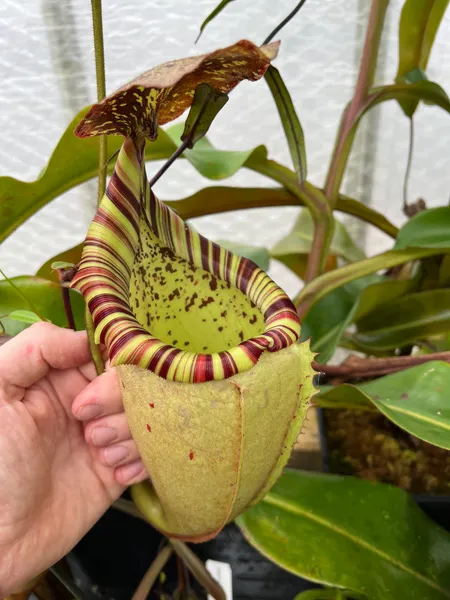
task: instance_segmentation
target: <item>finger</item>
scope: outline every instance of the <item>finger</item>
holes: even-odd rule
[[[22,388],[28,387],[35,383],[45,376],[51,368],[58,369],[65,369],[78,367],[88,362],[90,357],[86,331],[78,332],[61,328],[46,322],[40,322],[33,325],[0,347],[0,381],[5,387],[12,386]]]
[[[99,461],[106,466],[114,467],[136,461],[140,458],[136,445],[133,440],[130,439],[119,444],[114,444],[100,450],[99,453]]]
[[[120,442],[131,439],[131,434],[125,414],[124,412],[99,418],[89,422],[85,428],[85,436],[86,442],[97,447],[105,447],[114,443]]]
[[[133,462],[119,467],[115,469],[114,477],[119,484],[126,486],[144,481],[149,478],[148,473],[144,465],[141,460],[138,460]]]
[[[116,371],[114,369],[104,373],[96,378],[84,388],[74,401],[72,408],[73,415],[78,419],[82,421],[89,421],[97,418],[101,416],[111,415],[116,413],[123,412],[123,406],[119,383]]]

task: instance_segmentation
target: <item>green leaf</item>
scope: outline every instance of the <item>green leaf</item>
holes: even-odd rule
[[[436,248],[450,248],[450,206],[444,206],[431,209],[419,213],[409,220],[399,231],[394,248],[401,249],[411,247]]]
[[[210,179],[217,180],[227,178],[235,174],[245,163],[252,156],[255,160],[265,159],[267,155],[267,149],[263,146],[259,146],[253,150],[245,151],[223,151],[217,150],[205,137],[197,143],[193,149],[185,151],[182,156],[188,160],[202,175]],[[183,123],[179,123],[167,129],[165,134],[173,141],[175,145],[179,145],[184,127]]]
[[[306,153],[304,135],[302,127],[290,95],[284,82],[279,72],[274,66],[270,65],[265,75],[265,79],[268,85],[276,104],[287,140],[295,171],[301,184],[306,178],[307,174],[306,159]]]
[[[254,246],[239,244],[232,242],[221,240],[216,242],[221,246],[240,256],[247,258],[251,260],[264,271],[268,271],[270,264],[270,256],[269,252],[266,248],[259,246]]]
[[[98,167],[98,141],[94,138],[79,139],[72,133],[76,126],[87,112],[90,106],[79,112],[67,128],[57,145],[46,167],[38,179],[33,182],[23,182],[8,176],[0,177],[0,241],[2,241],[33,214],[64,192],[97,175]],[[168,159],[177,148],[161,129],[158,138],[155,142],[146,145],[145,160]],[[121,146],[124,138],[117,136],[113,136],[108,138],[108,156],[113,155]],[[114,164],[109,164],[111,171]]]
[[[450,289],[436,289],[405,295],[394,302],[386,302],[380,305],[374,311],[357,321],[358,332],[354,336],[356,342],[378,351],[392,350],[415,342],[426,337],[450,332]]]
[[[448,401],[448,392],[450,385],[450,366],[447,362],[431,361],[366,383],[356,385],[344,384],[319,393],[315,398],[320,406],[325,402],[327,407],[340,407],[342,402],[355,405],[372,403],[388,418],[400,427],[419,438],[442,448],[450,449],[450,409]]]
[[[254,188],[239,188],[223,186],[210,186],[202,189],[188,197],[180,200],[164,201],[184,219],[233,210],[277,206],[302,206],[301,200],[282,187]],[[394,226],[380,213],[351,198],[340,195],[337,202],[336,210],[354,216],[374,225],[392,237],[397,235],[398,229]]]
[[[351,127],[346,137],[345,142],[342,148],[339,163],[335,174],[333,186],[328,190],[330,198],[334,203],[338,196],[340,182],[343,177],[354,138],[361,119],[370,109],[385,101],[394,100],[400,101],[405,100],[422,100],[438,106],[445,110],[446,112],[450,112],[450,101],[445,91],[436,83],[429,81],[420,81],[416,83],[400,83],[372,88],[368,98],[355,118]]]
[[[46,168],[42,171],[40,176],[35,182],[22,182],[10,177],[0,177],[0,241],[4,240],[25,221],[44,206],[64,192],[96,176],[98,167],[98,142],[93,138],[78,139],[72,131],[91,107],[87,107],[78,114],[66,130],[57,145]],[[267,162],[267,151],[263,145],[247,152],[217,151],[207,140],[203,138],[192,151],[187,151],[183,154],[201,174],[212,179],[221,179],[231,176],[246,163],[252,163],[252,169]],[[357,217],[371,223],[394,238],[398,230],[384,216],[355,200],[344,196],[339,196],[337,209]],[[173,154],[180,142],[183,125],[179,124],[175,130],[169,129],[168,134],[161,129],[157,141],[146,145],[145,156],[146,160],[166,160]],[[272,191],[262,190],[261,195],[265,206],[282,205],[299,205],[299,199],[279,187],[274,193],[274,204],[268,203],[268,195]],[[197,216],[225,210],[221,207],[226,204],[228,210],[241,207],[230,199],[221,201],[217,210],[213,202],[203,207],[194,201],[194,196],[188,199],[191,207],[197,211],[188,216]],[[109,154],[111,158],[120,147],[121,137],[110,137],[108,141]],[[248,207],[242,202],[242,208],[247,208],[259,205],[257,197],[253,194],[249,196]],[[286,169],[292,176],[293,182],[297,183],[295,174]],[[196,198],[204,195],[201,190]],[[225,192],[228,188],[216,188]],[[112,171],[113,161],[108,166]],[[235,192],[241,198],[243,193]],[[174,137],[175,143],[171,140],[170,135]]]
[[[439,272],[439,280],[438,285],[441,287],[446,286],[450,286],[450,255],[445,255],[442,260]]]
[[[311,306],[333,290],[338,288],[353,280],[369,275],[383,269],[387,269],[401,264],[442,253],[443,249],[429,248],[409,248],[398,250],[391,250],[374,256],[370,258],[346,265],[318,277],[304,287],[294,301],[297,306],[304,305]],[[443,251],[450,253],[450,248]]]
[[[406,81],[410,82],[417,81],[417,73],[425,71],[431,50],[437,31],[450,0],[406,0],[402,10],[399,29],[399,65],[395,80],[400,83]],[[399,102],[403,110],[408,117],[412,117],[418,105],[418,101],[404,99]]]
[[[196,40],[196,42],[198,41],[205,28],[215,17],[219,15],[230,2],[235,1],[233,0],[221,0],[221,1],[218,5],[206,18],[201,25],[199,34]]]
[[[311,351],[319,353],[315,360],[320,363],[326,363],[331,359],[343,333],[351,322],[356,311],[361,290],[374,280],[367,277],[350,283],[332,291],[313,306],[302,322],[301,335],[301,340],[304,341],[311,337]]]
[[[397,488],[356,478],[287,470],[262,501],[238,518],[237,522],[248,541],[264,555],[285,569],[310,580],[354,590],[374,600],[441,600],[450,597],[450,535],[423,514],[409,495]]]
[[[67,322],[62,297],[60,284],[37,277],[21,276],[10,279],[25,297],[32,302],[42,317],[59,326],[67,326]],[[0,315],[10,315],[1,319],[7,335],[15,335],[24,329],[24,323],[11,318],[10,313],[19,312],[29,312],[29,305],[7,281],[3,280],[0,284]],[[82,297],[76,292],[71,290],[70,294],[74,316],[78,329],[84,329],[84,303]]]
[[[26,310],[17,310],[12,312],[8,315],[10,319],[16,320],[25,323],[30,324],[43,321],[36,313]]]
[[[83,247],[83,243],[81,243],[56,255],[48,260],[40,267],[36,273],[36,276],[42,278],[50,280],[59,283],[59,279],[58,274],[55,269],[62,268],[69,266],[74,266],[80,262]]]
[[[405,100],[412,100],[417,101],[422,100],[427,103],[436,105],[450,113],[450,101],[444,89],[436,83],[426,80],[422,80],[415,83],[399,83],[373,88],[370,92],[369,99],[363,111],[364,114],[370,108],[380,103],[393,99],[400,101]]]
[[[361,294],[356,312],[353,319],[357,321],[370,313],[380,305],[386,302],[391,302],[414,290],[417,284],[416,279],[394,280],[386,280],[374,283],[365,288]]]
[[[54,271],[55,270],[67,268],[76,267],[76,265],[74,263],[62,261],[56,261],[51,263],[51,267]]]
[[[284,257],[290,255],[309,254],[314,236],[314,224],[310,212],[306,209],[301,210],[292,230],[288,235],[275,245],[271,251],[271,255],[278,260],[284,262]],[[337,256],[349,262],[361,260],[365,258],[365,254],[353,241],[345,226],[336,219],[334,233],[330,247],[329,254]]]
[[[355,593],[349,590],[343,590],[340,588],[334,588],[332,589],[320,589],[308,590],[295,596],[294,600],[368,600],[367,596]]]
[[[184,142],[188,140],[188,148],[192,149],[195,144],[206,135],[213,121],[219,112],[225,105],[229,99],[228,95],[217,91],[209,85],[205,83],[200,83],[195,90],[194,97],[190,110],[185,122],[183,132],[180,139]]]

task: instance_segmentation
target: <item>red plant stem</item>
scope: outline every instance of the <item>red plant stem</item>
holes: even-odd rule
[[[353,97],[350,103],[344,111],[325,185],[325,193],[332,207],[335,204],[350,152],[355,131],[354,127],[355,121],[366,101],[375,75],[378,53],[385,15],[389,0],[372,0],[371,8],[364,46],[361,58],[359,73]]]
[[[320,221],[315,220],[314,225],[314,234],[308,259],[305,275],[305,284],[314,279],[322,272],[327,256],[328,247],[331,242],[329,231],[329,225],[328,221],[318,220]]]
[[[71,304],[70,294],[70,290],[66,286],[72,279],[76,271],[76,268],[66,268],[62,269],[57,269],[58,276],[61,287],[63,303],[68,325],[70,329],[76,330],[76,326]]]
[[[360,358],[354,357],[340,365],[330,365],[313,362],[313,368],[317,371],[333,377],[360,378],[370,378],[387,374],[399,371],[435,360],[450,362],[450,351],[444,352],[431,353],[426,355],[412,356],[405,356],[381,358]]]
[[[62,286],[62,294],[65,312],[69,328],[75,330],[76,330],[76,326],[73,314],[70,297],[70,292],[68,288]]]

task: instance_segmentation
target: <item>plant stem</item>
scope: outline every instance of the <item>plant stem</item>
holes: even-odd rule
[[[209,186],[188,197],[178,200],[168,200],[163,202],[174,210],[184,220],[192,218],[235,210],[241,210],[251,208],[286,206],[305,206],[303,196],[295,195],[285,187],[273,188],[236,188],[224,186]],[[356,200],[340,194],[335,209],[355,217],[377,228],[395,239],[398,233],[398,228],[388,221],[384,215]],[[289,170],[295,186],[295,174]],[[307,183],[307,187],[311,186],[312,189],[320,189]],[[209,202],[211,197],[215,197],[214,203]]]
[[[367,99],[370,87],[372,86],[377,64],[378,52],[386,11],[390,0],[372,0],[371,8],[364,46],[361,58],[359,73],[353,97],[343,114],[325,184],[325,194],[333,208],[336,202],[355,134],[355,123],[358,115]]]
[[[146,600],[158,576],[173,553],[173,549],[170,544],[162,549],[153,562],[141,581],[137,589],[133,595],[131,600]]]
[[[52,574],[66,589],[73,597],[74,600],[82,600],[83,595],[81,591],[76,584],[69,580],[57,567],[57,565],[55,565],[49,569]]]
[[[149,187],[152,188],[155,184],[167,170],[175,161],[188,147],[190,143],[191,139],[187,137],[167,161],[163,165],[159,171],[153,176],[149,183]]]
[[[264,41],[262,45],[268,44],[275,36],[297,13],[302,7],[305,4],[306,0],[301,0],[298,4],[289,14],[267,37]]]
[[[305,281],[310,281],[319,275],[324,267],[334,231],[334,221],[332,213],[327,201],[321,190],[306,182],[300,185],[294,173],[285,167],[271,160],[257,161],[248,160],[246,167],[266,176],[280,183],[303,204],[310,210],[314,223],[315,230],[305,277]]]
[[[106,86],[103,35],[102,10],[102,4],[101,0],[91,0],[93,28],[95,58],[97,91],[97,101],[103,100],[106,94]],[[94,364],[98,375],[104,372],[104,364],[100,349],[95,342],[95,330],[91,313],[86,303],[85,316],[86,328],[88,335],[90,349]],[[99,205],[106,189],[107,164],[107,141],[106,136],[100,136],[99,141],[98,191],[97,204]]]
[[[226,600],[226,595],[220,584],[211,576],[205,565],[191,549],[185,543],[180,540],[174,539],[169,539],[170,544],[195,578],[215,600]]]
[[[67,287],[61,286],[64,308],[68,324],[69,329],[76,330],[76,326],[73,314],[71,303],[70,295],[70,291]]]
[[[104,56],[103,29],[102,12],[102,4],[101,0],[91,0],[93,28],[95,57],[97,90],[97,99],[99,102],[105,98],[106,94],[105,61]],[[106,186],[107,164],[107,137],[103,135],[99,137],[99,156],[98,179],[98,204],[99,204],[105,192]]]
[[[69,288],[63,285],[70,281],[73,276],[75,269],[70,269],[71,273],[68,278],[66,275],[67,269],[56,269],[61,287],[62,297],[66,316],[68,325],[70,329],[76,330],[76,326],[72,309],[71,303],[70,292]]]
[[[403,211],[406,216],[408,216],[408,187],[414,149],[414,122],[412,117],[410,118],[409,139],[409,144],[407,162],[404,179],[403,188]]]
[[[85,317],[85,323],[88,336],[88,340],[92,358],[96,369],[97,375],[99,375],[103,373],[105,369],[103,358],[99,347],[95,341],[95,330],[93,320],[89,309],[86,304]]]
[[[450,362],[450,351],[414,356],[402,356],[382,358],[362,358],[353,356],[344,363],[340,365],[330,365],[313,362],[312,365],[315,370],[326,374],[332,377],[337,377],[349,379],[371,378],[395,372],[436,360]]]

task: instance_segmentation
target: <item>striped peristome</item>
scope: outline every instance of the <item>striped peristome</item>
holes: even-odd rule
[[[112,365],[133,364],[149,370],[168,380],[193,383],[225,379],[251,368],[265,351],[276,352],[298,341],[300,326],[295,307],[283,291],[252,261],[238,256],[201,236],[166,205],[157,199],[147,182],[141,150],[132,139],[126,139],[119,154],[114,172],[87,236],[78,272],[72,284],[83,293],[93,318],[97,341],[106,344]]]

